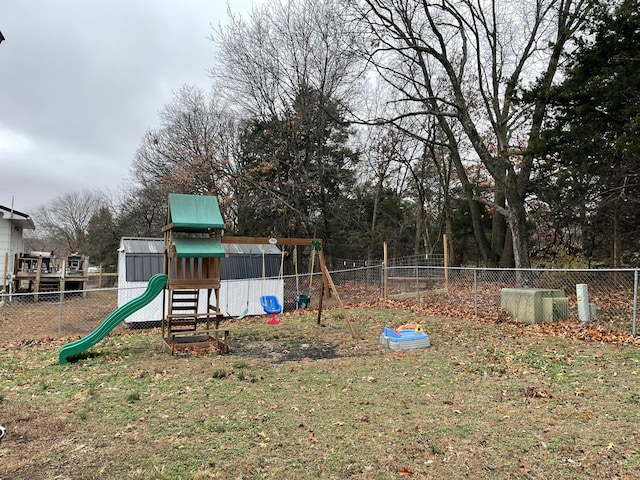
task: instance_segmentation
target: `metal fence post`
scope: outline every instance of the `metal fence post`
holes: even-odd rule
[[[473,272],[474,276],[474,306],[475,314],[477,317],[478,313],[478,295],[477,274],[477,268],[474,268]]]
[[[62,324],[63,308],[64,292],[60,290],[59,314],[58,331],[58,336],[62,336]]]
[[[637,268],[634,272],[634,284],[633,307],[632,330],[632,336],[636,338],[636,329],[637,313],[638,291],[638,271]]]
[[[382,269],[383,277],[383,296],[386,300],[388,297],[388,249],[387,244],[388,243],[384,242],[383,247],[383,271]]]

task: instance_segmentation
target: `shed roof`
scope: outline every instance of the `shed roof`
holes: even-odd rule
[[[216,196],[178,194],[170,193],[168,200],[168,214],[167,227],[173,228],[174,231],[201,232],[211,229],[220,229],[224,228],[224,224]]]
[[[263,252],[266,255],[280,255],[281,253],[280,249],[275,245],[267,244],[243,244],[223,243],[223,246],[226,252],[231,255],[262,255]]]
[[[127,237],[121,237],[121,245],[122,251],[126,254],[156,254],[163,255],[164,244],[164,240],[161,238],[128,237]]]

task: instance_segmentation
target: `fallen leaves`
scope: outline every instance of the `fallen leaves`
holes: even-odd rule
[[[619,345],[640,345],[640,338],[634,338],[630,333],[612,329],[610,327],[595,322],[585,323],[569,320],[562,320],[564,321],[541,323],[527,326],[526,331],[530,335],[563,337],[592,342],[604,342]]]
[[[590,392],[590,390],[588,387],[584,386],[580,386],[575,389],[574,393],[576,397],[580,396],[584,396],[586,394]]]
[[[421,316],[457,318],[471,318],[479,322],[505,325],[516,329],[515,334],[520,335],[524,334],[535,337],[554,336],[592,342],[604,342],[619,345],[640,345],[640,336],[634,337],[628,332],[615,327],[615,320],[621,320],[621,314],[611,314],[608,322],[601,320],[585,323],[578,320],[574,298],[569,319],[535,324],[524,324],[510,317],[507,311],[491,301],[496,295],[495,286],[478,285],[479,290],[475,296],[470,285],[453,285],[450,281],[449,290],[427,291],[421,293],[421,302],[416,304],[415,296],[406,299],[380,298],[359,303],[353,306],[365,308],[382,308],[412,312]],[[597,298],[599,311],[625,312],[631,309],[629,296],[615,291],[601,293]],[[481,305],[476,312],[475,298],[484,299],[485,305]]]
[[[547,390],[540,390],[536,388],[538,387],[532,386],[527,386],[523,391],[523,395],[528,398],[537,398],[550,399],[554,397],[550,394]]]

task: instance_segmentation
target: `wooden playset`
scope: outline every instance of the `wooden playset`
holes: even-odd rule
[[[351,332],[355,336],[325,263],[321,239],[291,238],[245,237],[221,236],[224,225],[216,197],[179,194],[169,194],[167,225],[163,228],[164,240],[164,272],[168,277],[166,287],[167,309],[162,322],[162,346],[172,354],[184,349],[193,350],[211,346],[222,352],[229,352],[229,329],[221,330],[221,324],[226,317],[220,306],[220,259],[226,256],[222,243],[247,244],[263,244],[301,246],[311,246],[317,252],[323,280],[322,292],[336,297]],[[265,312],[271,315],[270,323],[279,323],[275,315],[282,312],[282,305],[276,295],[262,295],[260,300]],[[206,299],[202,302],[200,297],[206,289]],[[308,296],[301,300],[308,302]]]
[[[216,197],[180,194],[169,194],[167,223],[163,229],[163,272],[152,276],[144,293],[119,307],[95,330],[85,337],[72,342],[62,347],[59,357],[60,364],[66,363],[101,340],[119,324],[132,314],[148,305],[159,295],[163,294],[162,331],[162,346],[169,353],[189,352],[194,353],[216,350],[222,353],[229,352],[229,330],[220,328],[223,320],[234,320],[222,311],[220,297],[221,277],[221,260],[226,255],[223,243],[234,244],[311,246],[317,253],[322,274],[322,288],[319,300],[318,323],[322,312],[322,298],[326,293],[335,297],[354,339],[355,334],[327,269],[320,240],[297,238],[227,237],[222,236],[224,225]],[[266,314],[270,315],[269,324],[278,324],[276,315],[282,312],[282,303],[277,295],[266,295],[262,291],[260,301]],[[309,296],[298,294],[297,302],[310,302]],[[40,270],[46,262],[41,258],[36,264]],[[263,255],[263,282],[264,278],[264,259]]]
[[[228,352],[227,335],[221,334],[219,327],[224,315],[220,309],[220,259],[226,255],[221,243],[221,235],[224,224],[216,197],[178,194],[170,194],[168,201],[168,216],[167,225],[163,228],[164,242],[164,272],[168,277],[165,290],[167,298],[167,311],[162,321],[162,339],[163,347],[172,354],[181,349],[207,346],[212,344],[221,351]],[[201,312],[200,291],[207,290],[206,309]]]

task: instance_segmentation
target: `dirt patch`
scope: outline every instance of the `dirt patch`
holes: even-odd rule
[[[277,341],[261,342],[253,342],[249,344],[236,347],[234,351],[236,354],[252,358],[258,358],[267,359],[275,363],[280,363],[290,361],[329,359],[339,357],[336,346],[327,343],[309,340],[298,342]]]

